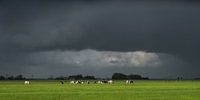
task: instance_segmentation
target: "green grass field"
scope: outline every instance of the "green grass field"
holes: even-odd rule
[[[137,80],[139,81],[135,81],[135,84],[127,84],[126,85],[124,81],[114,81],[114,84],[75,84],[69,84],[69,82],[68,82],[63,85],[60,84],[59,81],[31,81],[31,85],[23,85],[24,81],[0,81],[0,100],[200,100],[200,81],[171,81],[163,80],[155,81],[151,80],[141,81]]]

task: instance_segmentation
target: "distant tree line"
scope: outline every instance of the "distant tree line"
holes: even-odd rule
[[[127,75],[120,73],[115,73],[112,75],[112,79],[115,80],[126,80],[139,79],[144,79],[142,80],[146,79],[150,79],[147,77],[142,77],[141,75],[133,74]]]
[[[62,76],[58,77],[52,79],[59,80],[93,80],[97,79],[93,76],[87,76],[89,75],[85,76],[84,76],[80,74],[76,75],[71,75],[68,77],[66,77]],[[51,79],[53,78],[48,78]]]
[[[78,75],[62,76],[57,77],[53,78],[53,76],[52,76],[46,79],[53,80],[94,80],[98,79],[94,77],[96,76],[89,76],[91,75],[83,76],[82,74],[78,74]],[[127,75],[120,73],[114,73],[111,78],[111,79],[116,80],[124,80],[139,79],[150,79],[147,77],[142,77],[141,75],[133,74]],[[24,80],[28,79],[26,78],[22,75],[12,76],[6,76],[6,77],[2,75],[0,75],[0,80]]]
[[[2,75],[0,75],[0,80],[25,80],[27,78],[23,77],[23,75],[11,76],[6,77]]]
[[[193,78],[196,80],[200,80],[200,78]]]
[[[133,74],[127,75],[120,73],[115,73],[113,74],[111,79],[116,80],[124,80],[139,79],[144,79],[142,80],[146,79],[150,79],[147,77],[142,77],[141,75]],[[80,74],[78,75],[70,75],[69,77],[65,77],[61,76],[62,77],[57,77],[54,79],[59,80],[95,80],[97,79],[93,76],[84,76]]]

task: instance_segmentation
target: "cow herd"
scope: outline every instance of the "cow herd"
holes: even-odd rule
[[[95,79],[94,84],[113,84],[114,83],[113,80],[96,80]],[[93,81],[86,81],[76,80],[72,80],[71,79],[70,84],[89,84]],[[126,80],[125,83],[128,84],[132,84],[135,82],[132,80]],[[31,82],[27,80],[25,81],[24,82],[25,85],[29,85],[30,83]],[[60,81],[60,84],[64,84],[64,81]]]
[[[113,84],[114,83],[113,80],[96,80],[92,82],[94,82],[94,84]],[[90,81],[82,81],[78,80],[76,81],[72,80],[71,82],[70,80],[70,84],[90,84]],[[132,84],[135,82],[132,80],[126,80],[125,83],[128,84]]]
[[[100,80],[102,81],[98,80],[100,81],[94,81],[95,84],[112,84],[114,82],[111,80]],[[74,80],[69,82],[72,84],[90,84],[92,82],[88,81],[78,81],[80,80],[74,81]]]

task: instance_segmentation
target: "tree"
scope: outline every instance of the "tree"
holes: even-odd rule
[[[15,79],[14,76],[10,76],[6,79],[10,80],[14,80]]]
[[[142,79],[142,76],[140,75],[134,75],[132,74],[128,76],[128,79]]]
[[[67,79],[63,76],[58,76],[60,77],[56,77],[55,80],[63,80]]]
[[[23,75],[17,75],[15,78],[15,80],[24,80],[25,78],[24,79]]]
[[[142,77],[141,75],[133,74],[127,75],[120,73],[115,73],[112,75],[112,79],[115,80],[125,80],[129,79],[127,80],[136,79],[150,79],[147,77]]]
[[[93,76],[85,76],[84,79],[87,80],[94,80],[96,78]]]
[[[83,79],[83,77],[80,73],[80,75],[75,75],[69,76],[69,78],[67,79],[78,80]]]
[[[0,78],[0,80],[5,80],[6,78],[5,77],[1,75]]]
[[[120,73],[115,73],[112,75],[112,79],[115,80],[123,80],[128,79],[127,75]]]

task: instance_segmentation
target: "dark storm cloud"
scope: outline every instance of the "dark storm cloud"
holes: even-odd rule
[[[161,66],[175,66],[175,68],[169,67],[166,68],[167,72],[173,69],[182,69],[181,73],[188,71],[188,69],[195,75],[200,75],[195,71],[199,69],[198,64],[198,59],[200,55],[200,45],[198,47],[200,35],[199,21],[200,15],[199,11],[200,9],[200,3],[193,0],[177,1],[163,0],[158,2],[156,1],[128,1],[100,1],[96,0],[76,1],[55,1],[51,0],[50,2],[44,1],[25,1],[0,1],[0,9],[0,59],[1,69],[4,70],[14,68],[21,70],[20,72],[33,68],[38,69],[47,68],[51,63],[47,63],[49,59],[46,58],[53,57],[50,55],[45,58],[42,56],[36,57],[41,63],[37,60],[32,58],[31,54],[35,53],[42,52],[41,56],[47,52],[53,52],[57,50],[61,50],[65,52],[69,52],[69,50],[78,50],[77,52],[87,49],[93,49],[98,52],[102,51],[103,52],[109,51],[116,52],[123,52],[126,56],[126,52],[145,51],[156,53],[160,53],[172,55],[175,60],[173,61],[181,60],[182,64],[176,64],[171,61],[171,65],[168,63]],[[63,64],[59,61],[51,65],[58,66],[76,66],[72,64]],[[154,73],[156,71],[148,67],[146,73]],[[137,73],[144,69],[138,70],[141,68],[132,69]],[[124,68],[124,73],[128,68]],[[190,63],[188,65],[182,63]],[[92,70],[88,68],[84,70]],[[63,57],[57,57],[60,59]],[[18,66],[16,67],[10,67],[12,66]],[[46,65],[47,67],[41,67]]]

